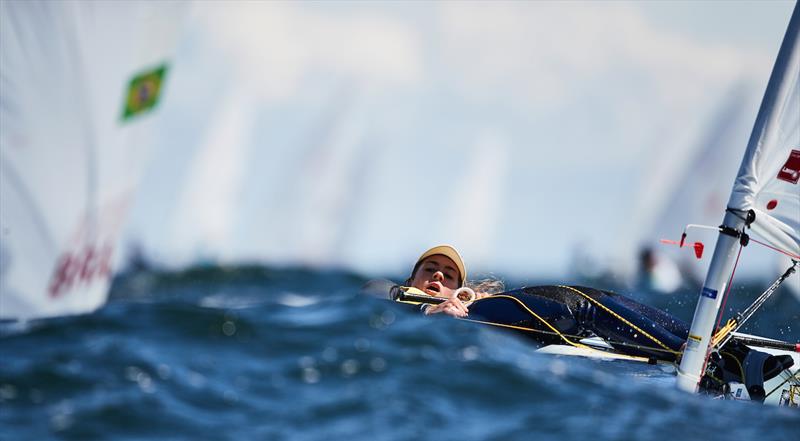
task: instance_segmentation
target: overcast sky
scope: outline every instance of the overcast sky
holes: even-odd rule
[[[744,121],[729,129],[744,136],[728,148],[740,158],[794,3],[787,1],[745,2],[662,2],[292,2],[197,2],[192,9],[168,81],[156,151],[135,207],[127,241],[141,242],[149,256],[165,264],[180,265],[203,259],[338,266],[372,274],[401,274],[426,247],[446,241],[459,247],[471,269],[526,278],[565,276],[576,248],[611,261],[628,262],[653,228],[653,216],[668,198],[681,171],[727,108],[734,105]],[[675,225],[676,238],[684,225]]]

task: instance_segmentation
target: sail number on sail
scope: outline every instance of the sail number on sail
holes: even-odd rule
[[[88,284],[98,278],[108,278],[111,274],[112,245],[106,243],[102,245],[90,244],[82,248],[64,253],[59,259],[58,263],[55,267],[49,286],[49,294],[51,298],[59,297],[71,289],[78,283]]]

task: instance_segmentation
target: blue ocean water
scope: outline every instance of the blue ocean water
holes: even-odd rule
[[[365,279],[349,273],[249,267],[196,269],[180,273],[142,273],[118,280],[108,305],[93,314],[4,327],[0,342],[0,436],[4,439],[147,439],[385,440],[450,439],[500,440],[557,439],[561,440],[726,439],[796,440],[800,429],[800,410],[720,400],[675,391],[671,367],[551,356],[537,353],[529,342],[510,333],[444,317],[425,317],[402,306],[358,294]],[[748,330],[798,342],[800,305],[787,295],[767,305]],[[697,293],[652,300],[688,321]],[[741,288],[743,298],[756,294]]]

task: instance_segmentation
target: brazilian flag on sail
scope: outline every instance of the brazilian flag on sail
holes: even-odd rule
[[[137,115],[145,113],[157,105],[167,68],[167,64],[163,64],[153,69],[142,72],[133,77],[130,82],[127,91],[124,109],[123,108],[122,120],[127,120]]]

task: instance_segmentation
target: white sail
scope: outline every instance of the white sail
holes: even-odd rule
[[[152,2],[2,1],[0,5],[0,228],[0,319],[27,319],[90,312],[104,303],[109,285],[114,252],[132,192],[147,151],[147,133],[153,129],[153,110],[160,100],[177,34],[178,20],[186,6],[178,3]]]
[[[751,225],[752,229],[772,246],[800,260],[800,66],[800,46],[797,42],[796,11],[793,17],[794,35],[787,34],[787,39],[793,37],[791,50],[784,65],[785,69],[772,92],[766,95],[746,153],[733,188],[728,207],[744,211],[752,210],[756,213],[755,220]]]
[[[683,390],[696,391],[705,365],[711,336],[723,297],[736,260],[739,239],[729,232],[745,230],[747,211],[752,210],[756,215],[751,227],[770,246],[786,254],[800,258],[800,151],[800,99],[797,92],[800,79],[800,7],[796,4],[765,93],[742,163],[735,181],[723,223],[729,231],[720,233],[705,282],[700,295],[678,374],[678,386]]]

